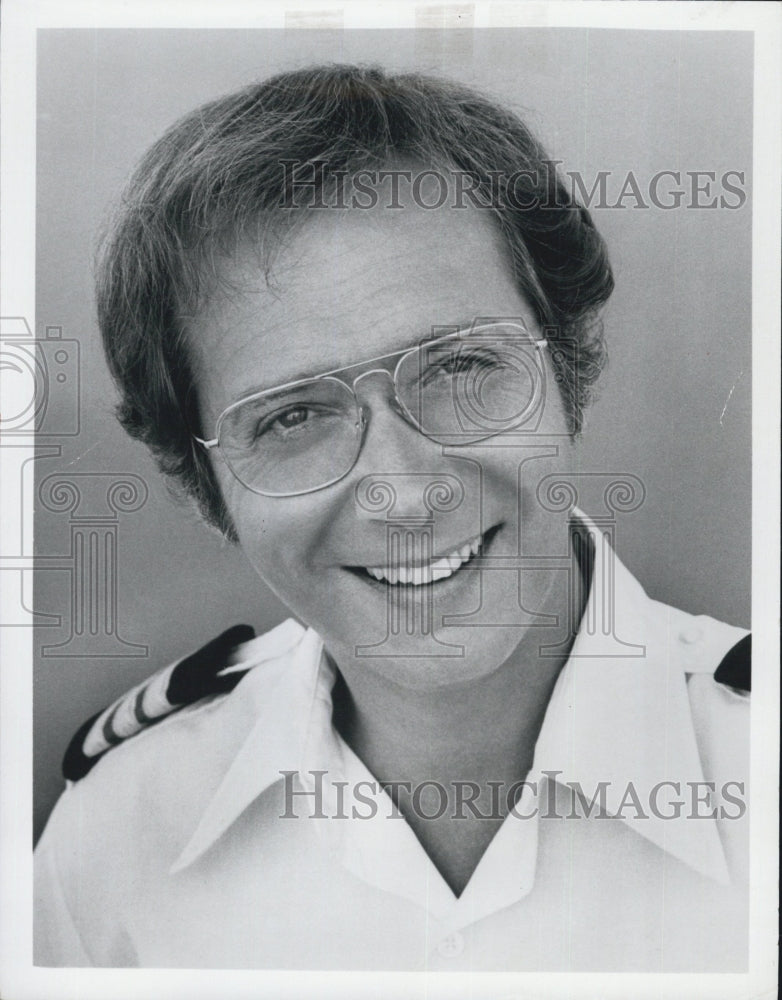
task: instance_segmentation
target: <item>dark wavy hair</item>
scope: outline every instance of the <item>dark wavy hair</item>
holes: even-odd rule
[[[586,209],[575,201],[530,130],[517,116],[460,84],[417,74],[389,75],[379,68],[333,65],[288,72],[209,103],[176,122],[147,152],[131,179],[99,250],[97,266],[98,319],[109,367],[121,394],[117,417],[130,435],[148,445],[177,492],[195,500],[204,518],[231,539],[237,538],[208,457],[191,435],[202,432],[187,339],[187,323],[215,280],[215,260],[249,236],[265,249],[266,265],[281,236],[308,214],[283,207],[290,198],[291,172],[280,165],[294,160],[299,177],[316,176],[323,192],[333,189],[335,178],[404,161],[468,173],[477,199],[491,211],[505,238],[518,285],[553,344],[552,359],[573,435],[580,433],[585,405],[606,358],[598,312],[614,288],[605,245]]]

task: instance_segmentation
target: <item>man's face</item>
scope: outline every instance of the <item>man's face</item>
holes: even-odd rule
[[[498,436],[475,445],[445,448],[424,436],[394,409],[392,382],[383,374],[369,374],[355,388],[368,422],[361,454],[353,470],[339,482],[309,494],[285,498],[260,496],[243,487],[213,450],[216,473],[243,550],[257,572],[299,619],[317,630],[349,682],[354,671],[374,672],[387,681],[421,690],[474,680],[497,669],[523,640],[538,639],[529,625],[537,612],[554,611],[555,571],[541,557],[567,555],[567,512],[553,513],[543,508],[535,490],[543,476],[569,466],[570,445],[564,411],[545,348],[537,360],[546,378],[545,402],[535,431],[509,439]],[[258,255],[247,249],[228,263],[205,309],[190,323],[206,435],[227,406],[250,393],[410,347],[431,335],[433,327],[470,325],[475,317],[518,318],[536,339],[542,335],[511,274],[507,251],[487,214],[473,208],[427,210],[408,202],[402,209],[341,209],[313,213],[275,258],[271,286],[267,285]],[[389,545],[395,533],[402,570],[416,568],[430,539],[434,561],[448,556],[450,575],[420,586],[377,578],[366,570],[390,567]],[[457,502],[427,505],[423,498],[425,487],[438,479],[456,492]],[[377,481],[392,486],[394,505],[368,502],[367,488]],[[476,547],[491,566],[478,569],[473,551]],[[535,566],[520,565],[519,554],[538,558]]]

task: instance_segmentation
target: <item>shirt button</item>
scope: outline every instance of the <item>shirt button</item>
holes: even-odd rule
[[[697,642],[701,639],[703,634],[702,629],[696,626],[690,626],[682,631],[679,636],[680,640],[684,643],[689,645]]]
[[[447,958],[455,958],[462,954],[465,945],[464,936],[457,931],[450,934],[441,940],[437,946],[437,950],[440,956]]]

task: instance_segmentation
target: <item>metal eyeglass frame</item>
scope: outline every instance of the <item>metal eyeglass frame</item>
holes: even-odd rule
[[[516,321],[496,321],[467,330],[458,330],[408,348],[371,358],[305,378],[298,379],[247,395],[226,407],[217,418],[214,438],[207,441],[192,434],[193,439],[207,450],[220,447],[219,442],[222,423],[229,414],[249,402],[286,390],[324,380],[336,381],[348,389],[353,397],[358,417],[356,453],[350,465],[345,471],[326,482],[307,489],[284,492],[270,492],[257,487],[248,486],[235,471],[230,461],[225,459],[226,464],[236,479],[249,491],[267,497],[282,498],[306,495],[326,488],[344,479],[354,468],[361,454],[368,423],[365,417],[365,409],[358,400],[355,389],[359,381],[372,374],[386,374],[391,380],[394,393],[395,407],[402,417],[424,436],[433,441],[438,440],[425,431],[398,395],[397,376],[403,362],[411,355],[460,337],[470,337],[500,327],[516,327],[525,334],[530,345],[540,351],[549,345],[546,339],[533,337],[524,325]],[[335,376],[356,368],[393,358],[399,356],[393,371],[387,367],[368,369],[349,382]],[[495,436],[503,431],[492,430],[480,437],[471,439],[469,444],[474,444]]]

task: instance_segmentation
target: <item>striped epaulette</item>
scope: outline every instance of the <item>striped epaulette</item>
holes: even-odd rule
[[[210,696],[230,692],[249,671],[234,665],[232,655],[238,646],[255,638],[255,630],[249,625],[236,625],[209,642],[192,654],[155,673],[85,722],[73,736],[63,757],[62,771],[66,781],[76,781],[85,776],[103,755],[113,747],[176,711]]]
[[[749,693],[751,689],[751,634],[747,634],[729,650],[717,668],[714,674],[715,681],[731,688],[740,693]]]

